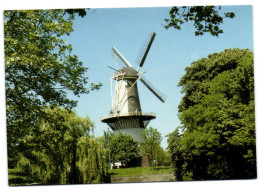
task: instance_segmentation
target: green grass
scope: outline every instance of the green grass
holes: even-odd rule
[[[143,175],[158,174],[167,173],[171,173],[173,172],[171,167],[153,167],[155,168],[147,167],[135,167],[131,168],[122,168],[109,170],[109,175],[110,173],[111,177],[116,176],[121,176],[138,175]]]
[[[140,167],[126,168],[122,168],[109,170],[109,173],[111,177],[118,176],[122,176],[141,175],[160,174],[169,173],[173,173],[172,168],[168,166],[169,167],[153,167],[155,168],[149,167]],[[35,184],[38,182],[36,181],[28,175],[25,174],[16,169],[9,169],[8,172],[9,185],[11,186],[24,185],[30,185]]]

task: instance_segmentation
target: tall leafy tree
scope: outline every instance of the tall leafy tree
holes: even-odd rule
[[[35,123],[37,119],[41,117],[46,119],[51,115],[45,113],[46,106],[54,107],[61,106],[70,109],[76,106],[77,102],[67,98],[67,92],[69,91],[76,95],[89,93],[90,90],[98,89],[101,85],[92,83],[88,85],[88,78],[86,74],[88,68],[83,66],[83,63],[79,60],[77,56],[72,54],[72,46],[65,41],[62,37],[70,34],[73,30],[73,20],[77,12],[82,17],[86,15],[86,10],[60,10],[10,10],[4,11],[4,31],[5,63],[6,106],[7,130],[9,166],[15,166],[15,155],[18,155],[15,151],[19,146],[23,136],[27,134]]]
[[[220,53],[216,53],[192,63],[190,67],[186,68],[186,73],[181,79],[180,84],[185,94],[179,106],[180,112],[180,117],[184,133],[180,136],[175,132],[173,137],[179,141],[178,145],[174,145],[173,140],[169,147],[174,158],[174,163],[178,164],[177,174],[182,181],[188,175],[194,180],[217,179],[231,179],[254,178],[256,177],[255,119],[254,102],[254,79],[253,54],[250,50],[229,49]]]
[[[182,139],[182,135],[179,131],[180,127],[178,127],[171,133],[167,135],[168,139],[167,140],[168,145],[167,149],[170,155],[171,159],[172,166],[175,174],[176,179],[178,180],[182,180],[183,173],[182,172],[182,166],[184,162],[183,157],[184,159],[183,153],[181,141]]]
[[[120,133],[117,135],[112,135],[109,141],[109,149],[111,157],[111,161],[112,163],[119,162],[125,167],[133,167],[140,166],[141,162],[140,148],[138,144],[131,136],[123,134],[124,133]]]
[[[220,53],[215,53],[208,55],[208,58],[202,58],[199,60],[191,63],[191,66],[185,68],[186,73],[182,76],[179,82],[178,86],[182,87],[182,91],[181,91],[184,95],[179,105],[179,112],[186,110],[191,106],[198,104],[204,96],[208,94],[211,85],[211,81],[218,75],[225,71],[232,70],[236,69],[239,63],[245,59],[252,58],[252,52],[248,50],[228,49]]]
[[[220,27],[224,20],[224,18],[234,18],[235,16],[236,15],[232,12],[227,12],[222,14],[224,15],[221,15],[221,6],[184,6],[180,7],[172,7],[169,13],[170,18],[165,19],[166,23],[165,28],[167,29],[172,27],[179,30],[181,29],[181,25],[186,22],[193,22],[193,24],[195,28],[195,35],[202,35],[205,33],[209,33],[213,36],[219,36],[219,34],[223,33],[223,31]]]
[[[98,142],[98,140],[91,136],[90,133],[94,127],[93,122],[88,118],[82,118],[77,116],[75,112],[69,112],[67,109],[55,108],[53,109],[49,109],[45,112],[53,114],[52,118],[54,118],[53,122],[41,119],[37,122],[37,127],[33,128],[31,132],[24,137],[22,143],[25,150],[19,153],[20,160],[19,160],[17,165],[19,169],[32,176],[37,181],[41,184],[67,184],[90,183],[99,183],[104,182],[107,178],[107,172],[108,166],[106,162],[104,162],[106,153],[102,144]],[[63,120],[56,120],[62,117]]]
[[[171,165],[171,161],[169,152],[163,148],[161,146],[158,151],[158,153],[156,157],[156,166],[169,166]]]
[[[152,166],[154,166],[154,161],[158,159],[157,158],[160,153],[161,149],[160,145],[162,140],[162,138],[161,134],[157,129],[153,128],[150,125],[150,127],[144,130],[142,135],[144,139],[144,143],[142,143],[142,146],[146,154],[147,154],[150,161],[151,163],[152,161]]]
[[[107,161],[108,159],[107,155],[108,155],[103,143],[99,138],[87,137],[81,137],[78,142],[77,145],[77,157],[76,164],[78,172],[78,183],[84,184],[87,183],[102,183],[106,182],[106,183],[110,181],[108,170],[109,166]]]

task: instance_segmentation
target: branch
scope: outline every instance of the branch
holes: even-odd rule
[[[178,19],[181,19],[179,18],[183,17],[184,13],[185,12],[187,7],[185,7],[184,9],[183,7],[183,12],[182,13],[179,17]],[[188,8],[189,10],[189,7]],[[188,12],[189,12],[189,11],[188,10]]]

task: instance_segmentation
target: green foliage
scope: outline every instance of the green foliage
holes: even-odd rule
[[[101,142],[97,139],[85,137],[81,137],[78,142],[77,147],[78,145],[77,154],[77,160],[76,165],[79,171],[80,178],[79,179],[79,183],[98,183],[107,182],[109,181],[108,172],[108,165],[106,161],[107,159],[106,154],[107,156],[107,150],[105,150],[102,142]]]
[[[17,168],[21,170],[24,173],[29,173],[31,177],[43,184],[66,184],[89,183],[100,183],[107,180],[108,172],[108,164],[104,161],[106,153],[102,144],[96,139],[90,136],[90,132],[94,126],[90,119],[78,117],[75,112],[70,112],[65,109],[57,108],[49,109],[45,112],[51,114],[52,118],[52,122],[50,120],[39,119],[34,127],[23,139],[20,146],[24,148],[24,150],[20,152],[20,159],[17,164]]]
[[[152,162],[152,166],[154,166],[154,160],[158,160],[157,159],[160,154],[162,148],[160,146],[161,140],[162,142],[162,137],[160,133],[157,129],[155,129],[150,126],[150,127],[145,129],[142,134],[142,135],[144,139],[144,143],[142,143],[142,146],[146,154],[148,155],[150,162]]]
[[[156,166],[169,166],[171,165],[171,161],[169,152],[165,150],[161,147],[158,149],[158,152],[156,158]]]
[[[189,21],[195,23],[193,24],[196,30],[194,35],[202,35],[205,33],[209,33],[213,36],[219,36],[219,34],[223,33],[223,30],[219,27],[223,22],[224,18],[234,18],[235,16],[236,15],[232,12],[223,13],[225,14],[222,17],[220,14],[221,6],[218,7],[214,6],[185,6],[181,7],[172,7],[169,13],[170,17],[171,18],[165,19],[167,25],[163,26],[167,29],[171,27],[172,27],[179,30],[181,29],[181,24],[182,24]]]
[[[181,180],[182,178],[182,170],[183,158],[182,153],[183,151],[181,150],[182,146],[181,144],[182,136],[179,131],[180,126],[171,133],[167,135],[168,139],[167,140],[168,145],[167,149],[170,155],[171,159],[171,161],[174,173],[177,180]]]
[[[87,15],[87,13],[85,9],[65,9],[65,12],[71,15],[75,15],[76,13],[83,18],[83,17]]]
[[[109,140],[109,149],[112,163],[119,162],[125,167],[133,167],[140,166],[141,162],[141,158],[139,145],[138,144],[131,136],[120,133],[117,135],[112,135],[110,139]]]
[[[179,112],[186,110],[191,106],[198,104],[204,96],[208,94],[211,85],[211,81],[219,74],[225,71],[232,70],[236,68],[240,62],[252,57],[252,52],[245,49],[241,50],[237,49],[227,49],[219,54],[215,53],[208,56],[208,58],[203,58],[197,61],[191,63],[191,66],[185,68],[186,72],[182,77],[178,85],[182,87],[182,92],[184,95],[179,105]]]
[[[29,174],[18,169],[8,169],[8,174],[9,186],[23,186],[33,184],[38,184],[38,183],[35,179],[30,176],[30,172]]]
[[[253,55],[251,51],[247,50],[230,49],[218,54],[212,54],[206,59],[202,59],[192,63],[190,67],[186,68],[186,73],[181,79],[179,85],[181,85],[185,94],[179,106],[180,112],[180,118],[182,125],[183,132],[181,135],[177,129],[169,135],[168,142],[173,164],[176,168],[175,172],[178,180],[191,179],[195,180],[216,179],[233,179],[256,178],[256,172],[255,123],[254,100],[254,80]]]
[[[45,112],[46,105],[51,107],[60,106],[70,109],[76,106],[77,101],[71,100],[67,98],[67,91],[71,91],[75,95],[85,94],[94,89],[98,89],[102,84],[90,84],[89,89],[86,88],[88,78],[85,74],[88,68],[83,66],[83,63],[79,60],[77,56],[72,54],[72,46],[65,41],[62,37],[70,34],[73,30],[73,21],[75,13],[79,13],[80,16],[84,16],[84,10],[60,10],[10,10],[4,11],[4,36],[5,58],[5,73],[7,129],[9,166],[13,167],[16,165],[19,146],[23,137],[40,117],[47,119],[48,115]]]

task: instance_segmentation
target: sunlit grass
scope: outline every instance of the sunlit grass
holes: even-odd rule
[[[137,175],[143,175],[158,174],[167,173],[171,173],[173,172],[171,167],[167,166],[169,167],[153,167],[155,168],[149,167],[140,167],[126,168],[122,168],[109,170],[110,175],[113,176],[120,176]]]

